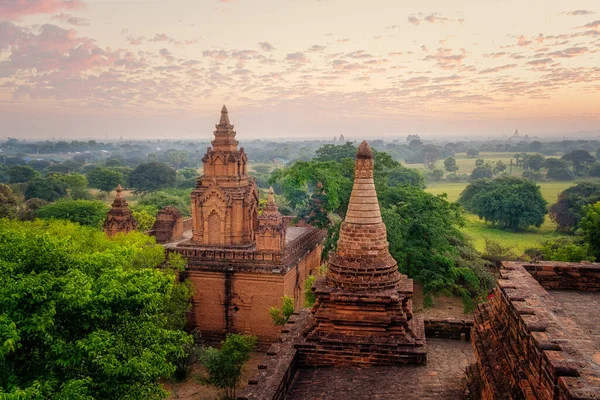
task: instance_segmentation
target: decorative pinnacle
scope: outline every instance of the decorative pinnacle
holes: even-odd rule
[[[371,148],[366,140],[363,140],[359,146],[357,151],[356,158],[359,159],[373,159],[373,152]]]
[[[230,124],[230,122],[228,116],[228,111],[225,105],[223,105],[221,112],[220,122],[219,125],[229,126]]]
[[[121,198],[122,196],[122,194],[121,193],[123,189],[121,185],[119,183],[116,189],[116,198]]]
[[[268,193],[267,203],[275,203],[274,191],[272,187],[270,187]]]

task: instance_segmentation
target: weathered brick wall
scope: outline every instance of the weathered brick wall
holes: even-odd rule
[[[268,350],[266,356],[258,366],[258,371],[248,382],[248,386],[241,390],[237,398],[239,400],[280,400],[285,398],[285,394],[292,383],[298,366],[298,354],[294,344],[301,341],[303,332],[306,328],[310,312],[307,310],[303,310],[291,316],[289,321],[282,329],[277,343],[272,344]]]
[[[589,291],[600,291],[600,264],[596,263],[578,263],[556,262],[542,262],[534,264],[523,264],[523,267],[546,289],[559,289]]]
[[[600,395],[600,354],[591,341],[548,293],[527,271],[522,265],[505,261],[495,292],[495,297],[489,303],[480,305],[476,314],[471,338],[478,362],[467,370],[472,398],[489,399],[598,399]]]
[[[472,319],[438,318],[426,316],[424,319],[424,324],[426,336],[428,338],[460,339],[462,340],[469,339],[470,337],[471,330],[474,324]]]
[[[184,219],[183,222],[183,230],[184,232],[192,229],[193,225],[193,220],[190,216],[190,218]]]

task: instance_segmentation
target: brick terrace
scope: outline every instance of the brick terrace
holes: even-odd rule
[[[426,366],[354,368],[347,367],[299,369],[294,382],[287,394],[286,399],[298,400],[313,399],[387,399],[397,398],[408,399],[463,399],[463,386],[462,379],[465,375],[465,368],[475,361],[471,344],[466,341],[437,339],[427,339],[428,360]]]
[[[596,348],[600,350],[600,319],[597,314],[600,310],[600,292],[584,292],[568,290],[550,290],[549,293],[556,301],[560,303],[562,307],[566,312],[589,337],[594,341]]]

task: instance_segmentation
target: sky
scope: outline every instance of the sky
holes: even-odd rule
[[[596,0],[423,0],[410,2],[399,0],[0,0],[0,137],[51,139],[120,138],[145,139],[210,138],[224,103],[239,137],[328,138],[342,134],[350,138],[400,137],[415,133],[427,136],[501,137],[515,131],[537,137],[600,129],[600,3]]]

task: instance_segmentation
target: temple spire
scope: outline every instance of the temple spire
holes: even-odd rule
[[[360,145],[356,154],[354,183],[345,219],[340,228],[340,234],[335,255],[330,257],[330,265],[327,275],[327,282],[329,286],[351,291],[365,291],[384,290],[397,288],[401,277],[397,269],[397,264],[388,251],[386,228],[382,220],[373,177],[373,153],[367,142],[363,141]]]
[[[220,122],[219,125],[226,126],[231,126],[228,115],[228,111],[226,107],[226,105],[223,105],[221,112]]]
[[[116,198],[121,199],[122,197],[122,193],[123,189],[121,185],[119,183],[116,189]]]
[[[268,192],[267,203],[275,203],[274,191],[272,187],[270,187]]]

